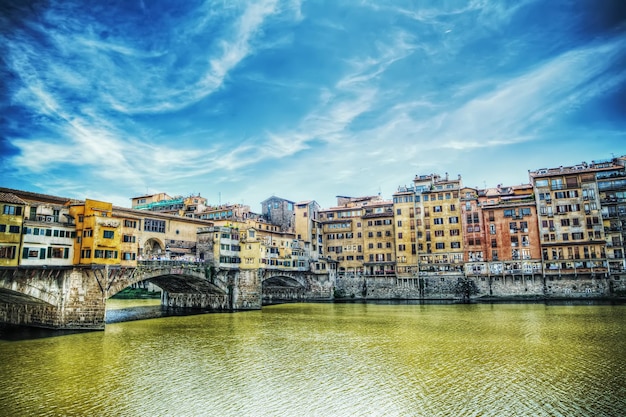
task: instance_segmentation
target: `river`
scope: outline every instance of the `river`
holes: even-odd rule
[[[0,339],[0,416],[550,416],[626,416],[626,305],[465,304],[289,304],[266,307],[259,311],[168,317],[106,324],[106,331],[69,334],[52,337]],[[126,306],[127,301],[110,301],[108,317],[116,315],[110,311]],[[159,301],[142,301],[144,308]]]

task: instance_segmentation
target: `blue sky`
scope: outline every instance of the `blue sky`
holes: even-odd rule
[[[336,195],[361,196],[379,194],[389,199],[398,186],[409,185],[416,174],[462,175],[464,185],[482,188],[528,182],[528,170],[572,164],[626,154],[626,6],[622,0],[538,1],[380,1],[219,0],[153,1],[0,1],[0,186],[70,197],[99,199],[130,207],[130,197],[162,191],[174,195],[200,194],[213,203],[245,203],[260,212],[260,202],[273,195],[296,201],[314,199],[324,207],[334,206]]]

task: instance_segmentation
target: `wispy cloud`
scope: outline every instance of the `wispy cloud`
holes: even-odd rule
[[[503,80],[490,90],[477,94],[472,98],[455,106],[451,101],[446,108],[441,106],[439,112],[427,118],[421,118],[414,114],[410,115],[405,111],[398,111],[400,105],[396,105],[387,115],[387,121],[366,135],[374,140],[379,139],[400,143],[415,138],[421,145],[412,149],[416,156],[420,150],[442,148],[450,148],[460,150],[470,148],[499,146],[540,139],[542,130],[549,128],[555,121],[580,103],[591,99],[624,82],[626,77],[626,71],[619,71],[609,75],[605,72],[617,63],[626,44],[622,38],[609,43],[592,45],[567,52],[539,65],[525,73],[509,80]]]
[[[626,152],[624,116],[616,107],[626,86],[626,39],[614,30],[590,37],[579,29],[587,4],[575,10],[530,0],[507,5],[491,1],[399,3],[369,1],[320,4],[295,0],[164,2],[123,2],[87,11],[80,2],[69,1],[43,3],[0,18],[7,30],[0,31],[2,119],[0,134],[2,149],[11,149],[11,155],[0,155],[0,170],[6,183],[32,185],[51,194],[63,189],[72,194],[106,199],[99,186],[115,197],[148,189],[173,193],[189,191],[220,192],[225,200],[259,202],[273,192],[291,199],[324,199],[337,194],[388,193],[417,173],[467,168],[484,178],[485,167],[467,164],[485,154],[515,152],[534,165],[537,146],[581,138],[577,148],[589,150],[583,139],[591,137],[615,153]]]

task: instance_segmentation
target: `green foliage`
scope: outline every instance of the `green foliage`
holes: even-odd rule
[[[117,299],[158,299],[161,297],[161,293],[157,291],[148,291],[147,289],[135,288],[126,288],[110,298]]]
[[[344,298],[346,297],[345,290],[335,288],[333,293],[333,297],[336,299]]]
[[[463,301],[469,301],[472,295],[475,295],[479,293],[478,288],[473,280],[466,278],[459,278],[455,286],[454,290],[456,295],[461,297]]]

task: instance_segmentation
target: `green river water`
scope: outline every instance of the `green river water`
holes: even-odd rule
[[[260,311],[169,317],[107,324],[105,331],[26,339],[0,339],[0,416],[611,416],[626,416],[626,305],[470,304],[287,304],[265,307]],[[109,300],[109,317],[132,300]],[[142,304],[159,303],[156,299]]]

